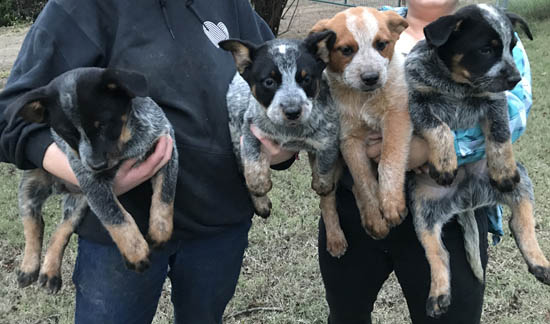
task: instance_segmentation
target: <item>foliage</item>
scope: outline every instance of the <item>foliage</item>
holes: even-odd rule
[[[12,25],[18,22],[29,21],[34,21],[48,0],[0,0],[0,26],[5,26]]]

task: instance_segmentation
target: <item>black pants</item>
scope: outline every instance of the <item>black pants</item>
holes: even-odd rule
[[[484,286],[475,277],[466,259],[462,232],[455,219],[443,227],[443,241],[450,257],[451,277],[451,305],[447,313],[437,320],[427,317],[425,307],[430,285],[430,270],[423,249],[416,236],[410,214],[401,225],[391,230],[387,238],[377,241],[368,236],[362,227],[354,197],[351,191],[341,186],[337,192],[337,202],[341,225],[348,241],[348,250],[342,258],[333,258],[326,250],[326,234],[324,224],[321,219],[319,229],[319,262],[322,276],[326,291],[326,297],[330,311],[328,324],[370,324],[373,306],[378,293],[388,276],[394,270],[407,302],[412,322],[416,324],[426,323],[457,324],[472,324],[479,323],[482,309]],[[476,215],[479,229],[482,264],[485,270],[487,262],[487,217],[477,210]]]

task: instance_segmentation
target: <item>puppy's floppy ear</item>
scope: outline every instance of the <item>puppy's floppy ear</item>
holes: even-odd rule
[[[395,39],[398,39],[400,34],[408,27],[408,22],[400,15],[396,12],[392,10],[386,10],[388,11],[383,11],[382,14],[386,16],[387,21],[387,25],[392,35]]]
[[[252,64],[254,57],[255,51],[257,50],[257,46],[247,41],[236,39],[230,39],[219,42],[218,44],[221,48],[232,53],[237,69],[241,75]]]
[[[328,25],[329,19],[321,19],[323,20],[319,20],[310,30],[308,36],[314,33],[316,33],[330,29],[328,27]]]
[[[336,34],[330,30],[326,30],[321,32],[310,33],[308,37],[303,41],[306,47],[314,56],[318,58],[326,64],[329,62],[330,56],[330,52],[334,45],[336,38]]]
[[[439,18],[433,22],[427,25],[424,29],[424,33],[427,43],[436,47],[439,47],[446,43],[448,39],[453,31],[458,30],[462,22],[459,18],[454,15],[450,15],[448,16],[443,16]]]
[[[517,26],[516,25],[518,22],[519,24],[527,36],[530,40],[533,40],[533,37],[526,21],[520,16],[516,14],[508,12],[506,14],[513,26]]]
[[[49,116],[48,107],[52,104],[54,99],[47,93],[46,87],[42,87],[26,93],[18,98],[8,106],[4,113],[7,116],[13,118],[16,116],[21,116],[24,120],[35,123],[49,123]]]
[[[109,68],[104,71],[102,78],[102,82],[108,91],[122,91],[131,98],[138,97],[143,97],[147,96],[148,92],[147,80],[146,80],[145,76],[137,72],[119,69],[111,69]]]

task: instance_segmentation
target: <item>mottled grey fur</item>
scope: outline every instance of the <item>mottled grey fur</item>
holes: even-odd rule
[[[468,213],[480,207],[502,204],[508,205],[512,209],[511,230],[531,272],[542,282],[550,285],[550,270],[548,262],[540,250],[534,234],[532,208],[534,204],[533,186],[524,167],[517,162],[518,184],[495,188],[496,184],[490,177],[486,158],[477,162],[464,165],[459,167],[449,186],[440,186],[430,175],[424,174],[417,175],[408,183],[416,232],[425,249],[432,273],[432,281],[426,309],[429,316],[438,317],[446,311],[450,303],[450,274],[448,254],[441,240],[441,227],[457,214]],[[438,56],[437,49],[426,41],[420,41],[406,58],[406,74],[409,87],[409,107],[416,134],[447,124],[452,129],[473,128],[477,123],[489,125],[485,130],[486,143],[509,143],[510,139],[507,104],[504,92],[494,92],[495,83],[511,74],[519,74],[508,51],[512,25],[504,13],[498,9],[484,5],[477,7],[481,15],[500,36],[505,50],[501,60],[488,70],[485,76],[468,84],[455,82],[451,76],[451,72]],[[466,246],[479,246],[477,231],[465,229]],[[441,271],[446,268],[446,273],[434,275],[434,271]],[[482,279],[483,274],[477,273],[477,277]],[[495,69],[499,70],[499,76],[495,75]]]
[[[109,169],[97,173],[90,167],[88,161],[93,149],[86,134],[82,129],[77,100],[77,84],[85,79],[94,80],[102,74],[105,69],[95,68],[78,68],[65,73],[57,77],[48,85],[25,95],[7,109],[20,109],[40,96],[44,88],[48,94],[55,97],[61,108],[70,122],[80,133],[80,140],[78,144],[78,152],[74,149],[59,135],[52,128],[51,132],[57,146],[67,155],[70,165],[78,180],[80,188],[69,184],[41,169],[37,169],[24,171],[19,190],[19,206],[22,218],[43,229],[41,209],[44,202],[53,193],[60,193],[64,195],[63,204],[63,217],[59,227],[66,225],[74,230],[82,220],[88,205],[105,227],[128,225],[112,188],[114,177],[122,162],[129,159],[136,159],[139,163],[147,158],[153,151],[159,137],[169,135],[174,139],[174,130],[160,107],[150,97],[134,97],[131,102],[132,107],[127,117],[126,127],[130,130],[131,136],[121,149],[117,156],[109,156]],[[171,159],[153,178],[163,177],[160,199],[167,205],[173,205],[178,168],[178,154],[174,143]],[[39,282],[51,292],[56,292],[61,286],[59,268],[54,274],[41,272]],[[40,252],[34,269],[21,269],[18,273],[19,286],[27,286],[38,278]],[[149,262],[147,258],[136,264],[128,264],[129,268],[141,271],[147,267]],[[56,232],[51,236],[68,241],[71,233]],[[41,245],[42,235],[38,237],[26,237],[28,243]],[[61,262],[62,250],[60,255],[51,256]],[[48,262],[48,253],[43,263]],[[131,238],[127,238],[129,242],[136,242]],[[155,244],[164,242],[151,242]]]
[[[229,87],[227,95],[227,101],[229,117],[229,126],[235,154],[239,163],[246,173],[247,162],[262,169],[262,174],[267,174],[269,179],[269,165],[261,162],[261,143],[251,131],[250,127],[253,123],[266,137],[277,143],[284,149],[292,151],[305,151],[312,154],[312,170],[314,178],[318,176],[321,186],[312,185],[319,194],[327,194],[334,189],[334,167],[339,155],[338,145],[339,131],[339,124],[338,113],[331,97],[326,81],[321,79],[318,93],[313,97],[308,97],[304,91],[296,81],[295,76],[297,72],[296,62],[300,55],[304,55],[299,47],[301,41],[278,39],[266,43],[270,48],[268,52],[282,75],[282,82],[268,107],[263,107],[253,95],[248,84],[239,73],[235,75]],[[266,195],[271,187],[270,184],[263,187],[268,190],[258,192],[249,186],[256,213],[261,216],[265,217],[269,216],[270,202]],[[295,122],[284,121],[283,110],[290,107],[300,107],[302,113],[301,118]],[[284,51],[279,51],[280,46],[284,46]]]

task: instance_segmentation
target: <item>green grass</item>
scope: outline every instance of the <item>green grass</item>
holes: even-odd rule
[[[226,312],[226,323],[325,323],[328,310],[326,304],[317,261],[317,225],[319,214],[317,198],[310,188],[309,168],[304,156],[288,170],[274,173],[274,188],[271,194],[274,206],[272,215],[267,221],[255,217],[236,293]],[[17,212],[16,193],[19,174],[11,165],[0,164],[0,270],[0,323],[69,323],[73,322],[74,288],[70,280],[75,256],[75,238],[66,251],[63,273],[64,286],[56,296],[47,295],[35,285],[22,289],[17,288],[14,272],[21,260],[23,248],[23,235]],[[519,11],[529,22],[536,41],[531,42],[523,37],[531,63],[533,78],[534,104],[529,118],[527,131],[514,146],[518,159],[527,167],[535,185],[537,233],[542,248],[550,257],[550,92],[550,20],[531,19],[530,15]],[[500,244],[489,249],[490,260],[488,267],[486,293],[482,323],[522,324],[529,323],[541,324],[550,322],[550,288],[537,282],[529,273],[506,225],[505,236]],[[373,323],[410,323],[404,298],[393,274],[380,292],[373,316]],[[171,323],[172,309],[169,299],[170,286],[167,281],[154,323]],[[46,234],[47,239],[60,216],[59,200],[51,199],[45,208]],[[232,316],[248,309],[256,309],[236,316]],[[539,0],[538,4],[545,4],[547,0]]]

